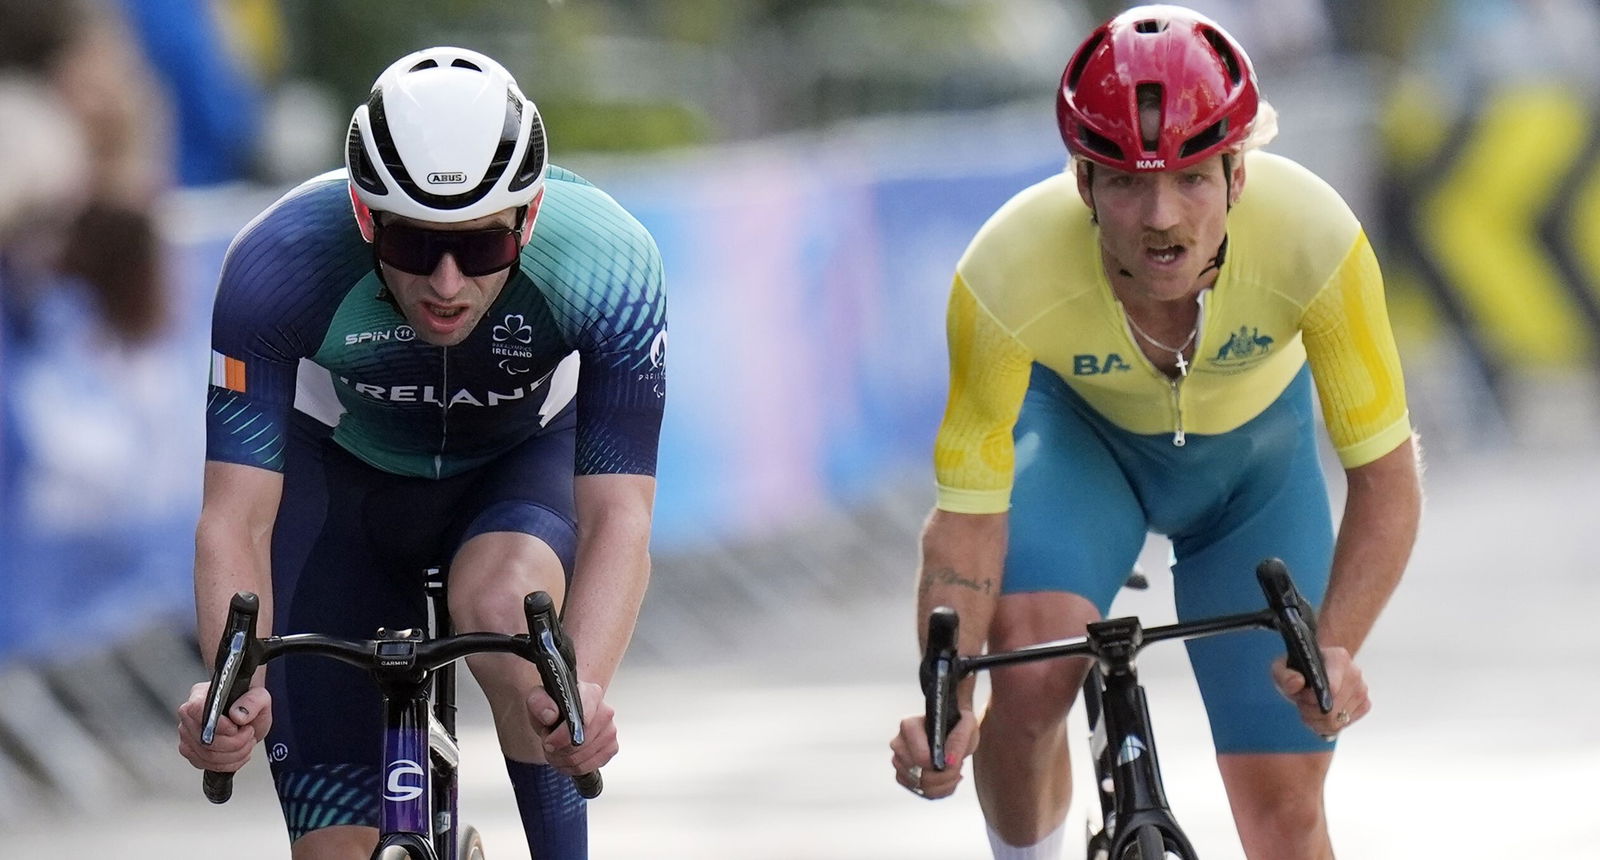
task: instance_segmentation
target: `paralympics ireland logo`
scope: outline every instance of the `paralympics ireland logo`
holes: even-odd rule
[[[532,326],[526,323],[523,314],[507,314],[502,323],[494,325],[491,332],[492,343],[490,349],[492,355],[501,356],[499,367],[509,374],[516,375],[530,372],[532,368],[525,363],[533,358],[532,342],[534,333]]]

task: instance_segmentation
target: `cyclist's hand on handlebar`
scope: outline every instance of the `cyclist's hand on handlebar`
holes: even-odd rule
[[[1363,717],[1371,708],[1368,688],[1361,671],[1346,648],[1339,647],[1322,647],[1321,651],[1333,700],[1332,712],[1324,715],[1318,706],[1315,695],[1299,672],[1287,668],[1285,658],[1279,657],[1272,666],[1273,679],[1278,690],[1297,706],[1302,720],[1313,730],[1326,737],[1331,737]]]
[[[961,709],[946,741],[947,769],[940,771],[933,769],[923,714],[909,717],[901,721],[898,734],[891,740],[892,760],[897,783],[914,793],[929,799],[943,798],[953,794],[963,777],[961,771],[965,760],[976,748],[978,740],[978,723],[971,709]]]
[[[604,690],[597,684],[580,681],[578,687],[584,713],[585,740],[581,746],[573,746],[570,729],[564,720],[556,724],[559,718],[557,705],[542,687],[536,688],[527,699],[528,710],[536,732],[541,737],[548,763],[565,775],[574,776],[598,770],[615,756],[619,748],[613,708],[604,699]]]
[[[248,761],[255,743],[265,737],[272,723],[270,694],[262,687],[251,688],[218,720],[212,744],[204,745],[201,740],[209,683],[201,682],[193,686],[189,697],[178,709],[179,753],[196,768],[224,773],[236,772]]]

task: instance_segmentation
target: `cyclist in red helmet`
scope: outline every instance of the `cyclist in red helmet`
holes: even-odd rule
[[[1376,258],[1360,225],[1336,192],[1301,165],[1257,150],[1277,129],[1244,50],[1217,24],[1181,6],[1144,6],[1128,10],[1095,30],[1072,57],[1063,74],[1056,114],[1072,158],[1069,170],[1020,192],[984,225],[959,262],[948,309],[952,391],[934,451],[939,498],[924,530],[918,618],[940,604],[959,610],[964,654],[1081,635],[1087,623],[1104,617],[1151,531],[1171,538],[1177,615],[1192,618],[1260,609],[1253,569],[1263,557],[1281,556],[1321,613],[1320,634],[1335,696],[1331,715],[1316,709],[1270,633],[1216,637],[1189,643],[1191,660],[1208,712],[1220,770],[1246,853],[1252,858],[1331,858],[1322,793],[1337,734],[1369,711],[1368,689],[1353,659],[1405,568],[1421,516],[1417,454]],[[905,719],[892,745],[898,782],[929,799],[952,794],[969,753],[996,858],[1057,857],[1071,791],[1064,719],[1088,668],[1082,661],[1048,661],[994,670],[981,736],[968,683],[944,771],[932,771],[921,716]],[[1313,389],[1350,489],[1336,535],[1318,456]]]

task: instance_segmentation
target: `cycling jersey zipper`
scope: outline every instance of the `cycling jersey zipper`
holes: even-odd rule
[[[1187,377],[1180,376],[1178,379],[1168,378],[1172,395],[1175,425],[1172,443],[1175,447],[1183,447],[1187,444],[1183,424],[1183,417],[1181,401],[1180,386],[1182,379]]]
[[[435,479],[442,477],[442,462],[448,435],[448,411],[450,399],[448,381],[448,347],[441,347],[441,435],[439,451],[434,457]]]
[[[1178,378],[1167,377],[1172,395],[1174,418],[1174,427],[1172,444],[1176,447],[1184,447],[1186,443],[1186,434],[1183,421],[1183,411],[1181,399],[1181,385],[1195,365],[1195,361],[1191,361],[1180,365],[1182,369]],[[1195,328],[1194,357],[1196,361],[1200,358],[1202,342],[1204,338],[1207,299],[1209,288],[1197,293],[1195,300],[1198,307]]]
[[[1156,376],[1166,382],[1171,393],[1174,421],[1172,445],[1183,448],[1186,444],[1186,433],[1183,422],[1183,412],[1181,400],[1181,384],[1187,377],[1187,371],[1181,371],[1178,378],[1171,377],[1146,356],[1134,335],[1125,311],[1118,302],[1118,309],[1123,311],[1124,332],[1127,339],[1134,347],[1139,356]],[[1206,304],[1206,290],[1195,297],[1199,308],[1196,324],[1196,334],[1194,347],[1196,360],[1200,354],[1200,341],[1203,340]],[[1188,368],[1192,368],[1195,362],[1188,362]]]

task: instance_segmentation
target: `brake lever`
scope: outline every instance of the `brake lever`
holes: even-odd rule
[[[201,742],[209,746],[214,739],[217,726],[222,716],[249,688],[252,677],[260,661],[260,647],[255,634],[260,601],[254,593],[239,592],[230,600],[229,613],[219,643],[202,723]],[[234,774],[205,770],[202,780],[202,788],[207,799],[216,804],[226,803],[231,797]]]
[[[539,591],[526,595],[524,608],[528,623],[531,657],[545,688],[557,705],[559,721],[567,721],[573,745],[580,746],[586,742],[583,708],[576,678],[576,657],[572,642],[560,625],[552,598],[546,592]],[[573,776],[574,783],[582,797],[592,799],[601,793],[604,784],[598,771]]]
[[[960,717],[956,705],[956,686],[960,679],[957,667],[956,645],[959,628],[959,616],[954,608],[939,606],[931,612],[928,620],[927,643],[919,672],[919,679],[925,698],[925,728],[934,770],[946,770],[946,739]]]
[[[1313,690],[1321,713],[1331,713],[1333,708],[1332,693],[1316,635],[1316,616],[1314,608],[1307,602],[1295,586],[1285,565],[1279,558],[1268,558],[1259,564],[1256,571],[1259,584],[1275,616],[1275,624],[1285,643],[1287,666],[1302,675]]]

